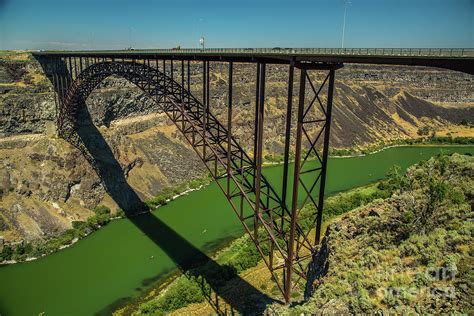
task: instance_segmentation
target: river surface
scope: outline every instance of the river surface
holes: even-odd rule
[[[109,314],[111,309],[126,300],[139,295],[149,288],[153,282],[168,275],[176,270],[176,264],[165,249],[161,247],[131,221],[126,219],[114,221],[71,247],[35,261],[0,267],[0,315],[37,315],[43,311],[47,315],[78,315]],[[153,216],[195,247],[209,254],[225,242],[242,235],[243,231],[240,223],[215,183],[202,189],[181,197],[153,212]],[[331,158],[328,165],[327,194],[343,191],[381,179],[393,165],[400,165],[403,169],[417,162],[442,152],[474,153],[474,147],[452,146],[420,146],[418,147],[396,147],[363,157],[343,158]],[[264,168],[264,173],[277,188],[282,172],[282,166]]]

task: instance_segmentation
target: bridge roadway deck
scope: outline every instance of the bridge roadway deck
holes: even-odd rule
[[[279,64],[287,64],[293,61],[296,65],[301,67],[310,64],[321,63],[344,64],[369,64],[392,65],[423,66],[444,68],[474,74],[474,49],[470,48],[448,49],[411,49],[379,48],[375,49],[365,48],[340,49],[334,48],[211,48],[206,49],[156,49],[122,50],[74,51],[41,51],[32,53],[39,56],[109,58],[120,59],[156,59],[226,61],[255,63],[260,62]]]

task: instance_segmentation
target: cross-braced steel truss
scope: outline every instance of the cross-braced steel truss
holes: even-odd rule
[[[267,64],[263,61],[256,61],[256,82],[253,155],[249,155],[232,135],[234,62],[228,62],[227,122],[225,126],[211,113],[209,100],[210,90],[209,61],[199,61],[202,74],[202,102],[190,92],[192,88],[190,65],[198,62],[187,60],[120,60],[101,58],[69,57],[47,60],[49,76],[57,92],[58,124],[58,134],[81,149],[76,134],[78,111],[92,91],[106,78],[113,75],[125,78],[136,85],[155,101],[159,107],[177,127],[201,159],[224,194],[258,250],[286,301],[290,301],[291,291],[306,278],[307,266],[319,242],[322,216],[327,165],[335,70],[342,64],[321,64],[292,62],[288,66],[288,87],[284,158],[281,191],[264,176],[262,166],[264,136],[265,90]],[[299,71],[298,89],[296,108],[296,126],[292,127],[295,70]],[[313,72],[325,74],[321,84],[316,87]],[[294,153],[293,181],[289,181],[291,164],[290,157]],[[93,166],[94,160],[83,147],[84,154]]]

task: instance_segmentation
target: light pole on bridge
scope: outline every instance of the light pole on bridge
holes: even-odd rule
[[[342,48],[344,48],[345,30],[346,21],[346,17],[347,5],[352,3],[348,0],[344,0],[344,9],[343,22],[342,39]]]

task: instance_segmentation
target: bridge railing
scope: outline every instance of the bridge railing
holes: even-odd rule
[[[474,58],[474,48],[285,48],[276,47],[272,48],[207,48],[203,49],[195,48],[150,49],[109,50],[93,51],[95,50],[85,51],[55,51],[39,52],[39,54],[51,54],[74,53],[78,55],[85,54],[121,53],[134,54],[148,53],[153,54],[174,54],[178,55],[195,54],[236,54],[241,55],[245,54],[254,55],[296,55],[306,56],[310,55],[317,56],[319,55],[324,56],[332,55],[337,56],[376,56],[399,57],[441,57],[470,58]]]
[[[382,56],[431,57],[474,57],[474,48],[282,48],[276,47],[274,48],[207,48],[203,49],[185,48],[163,49],[155,49],[151,50],[147,49],[133,50],[130,52],[142,52],[189,54],[240,54],[267,54],[322,55],[341,55],[364,56]]]

